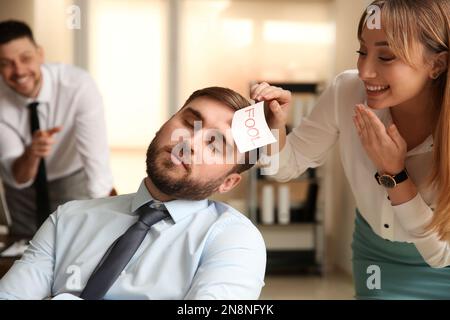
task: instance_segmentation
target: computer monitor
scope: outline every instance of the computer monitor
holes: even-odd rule
[[[0,179],[0,226],[3,226],[3,228],[8,227],[11,225],[11,218],[7,205],[2,181]]]

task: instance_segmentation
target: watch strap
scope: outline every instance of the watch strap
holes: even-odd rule
[[[396,184],[398,184],[408,179],[408,174],[406,168],[399,173],[393,176],[389,175],[390,176],[395,180]],[[380,175],[377,171],[375,174],[375,178],[377,182],[377,183],[381,185],[380,180],[379,182]]]

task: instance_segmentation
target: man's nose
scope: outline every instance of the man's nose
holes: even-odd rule
[[[14,76],[20,76],[24,75],[26,71],[25,68],[24,64],[23,64],[19,62],[15,62],[13,65],[14,67],[13,72],[14,70]]]
[[[179,137],[177,145],[178,145],[178,156],[184,157],[183,156],[187,157],[188,156],[187,153],[190,152],[191,152],[191,156],[193,154],[192,141],[192,136],[190,140],[186,137]]]
[[[179,155],[182,157],[186,157],[193,156],[194,154],[194,150],[191,143],[189,141],[185,141],[184,143],[183,141],[183,145],[180,151],[181,154]],[[190,156],[189,154],[186,154],[190,152]]]
[[[198,130],[192,135],[190,142],[190,145],[192,154],[195,154],[196,149],[199,153],[202,147],[203,149],[204,137],[204,133],[202,129]]]

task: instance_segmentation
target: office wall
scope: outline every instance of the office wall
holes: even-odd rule
[[[32,26],[34,23],[34,0],[22,0],[8,1],[2,0],[4,1],[0,1],[0,21],[11,19],[15,19],[24,21]]]
[[[113,148],[125,150],[129,149],[139,150],[144,155],[149,142],[157,131],[167,118],[167,108],[166,93],[175,94],[167,87],[167,33],[166,0],[136,0],[132,1],[124,0],[97,0],[89,1],[88,46],[88,60],[89,70],[97,82],[104,98],[109,142]]]
[[[74,29],[69,29],[66,22],[70,18],[70,14],[67,11],[72,4],[73,0],[34,0],[34,33],[36,40],[44,49],[46,61],[73,64],[73,54],[74,50],[73,41],[74,32],[79,32]]]
[[[333,74],[333,61],[334,30],[332,0],[305,0],[301,1],[283,0],[276,1],[248,0],[230,1],[184,0],[180,2],[179,100],[183,102],[192,91],[205,86],[218,85],[233,88],[244,95],[248,95],[249,85],[252,81],[284,82],[327,81]]]
[[[66,25],[66,20],[68,16],[66,10],[72,4],[72,0],[2,0],[0,3],[0,21],[11,19],[21,20],[27,23],[32,29],[36,40],[44,49],[46,61],[72,63],[73,61],[73,30],[68,29]]]

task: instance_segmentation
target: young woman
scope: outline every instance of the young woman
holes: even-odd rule
[[[286,137],[285,126],[291,93],[263,82],[252,87],[251,98],[268,101],[270,111],[267,117],[270,127],[280,131],[279,146],[279,169],[275,177],[283,182],[299,175],[309,167],[316,167],[324,163],[328,151],[335,143],[339,143],[342,163],[357,204],[353,245],[353,268],[356,298],[365,299],[377,298],[388,299],[450,299],[450,75],[448,71],[450,34],[450,2],[446,0],[379,0],[372,3],[380,9],[381,25],[374,29],[370,14],[364,13],[359,24],[358,37],[360,42],[358,70],[348,71],[338,76],[321,97],[310,115]],[[371,278],[378,271],[379,279]]]

